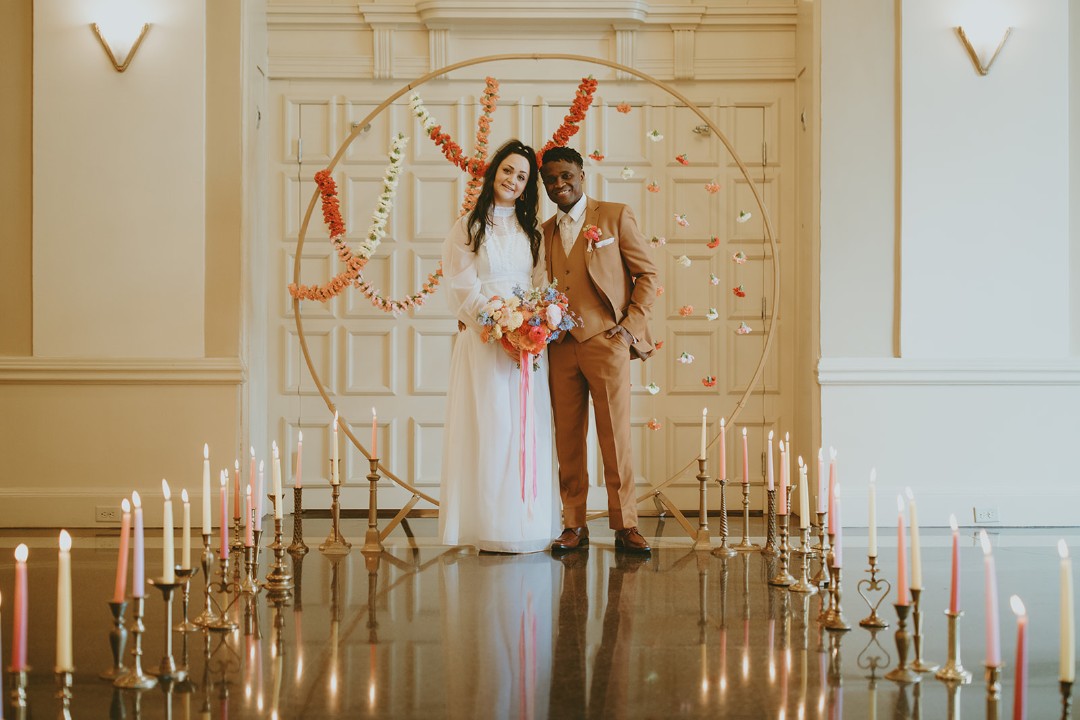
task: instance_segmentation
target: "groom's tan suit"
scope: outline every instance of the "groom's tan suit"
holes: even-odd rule
[[[607,492],[611,528],[619,530],[638,526],[630,434],[630,357],[647,358],[654,350],[647,322],[656,296],[657,279],[649,245],[638,228],[632,211],[624,204],[597,201],[586,197],[585,219],[569,253],[564,250],[555,216],[543,223],[544,246],[548,272],[569,299],[571,309],[583,317],[584,327],[574,329],[549,347],[550,382],[565,527],[584,527],[588,484],[586,440],[588,425],[588,397],[592,395]],[[606,332],[620,324],[635,341],[631,344],[622,332],[609,337]],[[600,229],[598,240],[589,240],[584,234],[589,225]]]

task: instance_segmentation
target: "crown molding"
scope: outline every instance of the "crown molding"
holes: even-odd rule
[[[821,386],[1049,386],[1080,386],[1080,359],[1072,358],[1048,360],[1002,360],[968,359],[963,360],[890,358],[822,358],[818,365],[818,378]]]
[[[1,357],[0,362],[0,384],[39,385],[239,385],[246,381],[247,370],[238,358],[155,359],[46,358],[24,357]]]

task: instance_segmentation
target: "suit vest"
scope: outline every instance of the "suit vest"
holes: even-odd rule
[[[555,226],[551,244],[551,266],[553,279],[557,281],[559,290],[565,293],[569,299],[570,309],[581,316],[585,326],[573,328],[570,332],[577,341],[582,342],[601,332],[609,329],[617,324],[608,302],[599,294],[588,274],[585,258],[586,239],[580,235],[567,256],[563,248],[558,228]]]

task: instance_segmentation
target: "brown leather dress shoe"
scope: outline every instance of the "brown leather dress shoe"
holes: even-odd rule
[[[637,527],[618,530],[615,533],[615,544],[616,550],[620,550],[625,552],[645,554],[651,552],[651,548],[639,532]]]
[[[551,549],[555,551],[567,551],[588,546],[589,542],[588,527],[582,526],[583,527],[565,528],[559,537],[552,541]]]

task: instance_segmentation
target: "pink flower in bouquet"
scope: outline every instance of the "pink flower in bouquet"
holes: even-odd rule
[[[551,329],[557,329],[563,317],[562,309],[558,304],[547,305],[545,312],[545,319]]]

